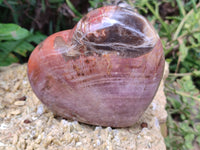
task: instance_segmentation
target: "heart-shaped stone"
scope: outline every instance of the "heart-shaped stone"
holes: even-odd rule
[[[116,6],[107,6],[92,11],[82,18],[72,30],[61,31],[50,36],[35,48],[29,59],[28,66],[28,76],[33,90],[39,99],[50,109],[55,113],[63,117],[94,125],[118,127],[127,127],[133,125],[139,118],[150,104],[158,88],[163,73],[164,65],[164,56],[161,42],[157,34],[154,29],[145,18],[132,10]]]

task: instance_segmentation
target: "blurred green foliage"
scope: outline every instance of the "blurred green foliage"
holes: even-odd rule
[[[167,147],[167,149],[172,150],[187,150],[194,149],[194,145],[197,145],[196,149],[200,148],[200,116],[199,112],[200,108],[200,39],[200,2],[196,0],[187,1],[185,0],[163,0],[157,1],[142,0],[138,0],[131,6],[135,6],[139,11],[149,19],[154,26],[158,32],[161,38],[163,44],[165,55],[166,60],[169,64],[170,73],[165,85],[165,91],[167,98],[168,103],[166,108],[168,112],[168,118],[167,122],[168,130],[168,135],[165,139]],[[129,3],[132,2],[128,0]]]
[[[199,111],[200,105],[200,27],[200,4],[199,0],[133,0],[125,0],[130,6],[135,8],[151,22],[161,37],[165,54],[166,60],[169,64],[170,73],[165,85],[166,86],[165,91],[168,103],[166,108],[168,112],[168,119],[167,123],[168,129],[168,135],[165,139],[168,150],[178,150],[176,149],[186,150],[193,149],[195,143],[200,147],[200,115]],[[51,0],[47,1],[43,0],[39,3],[35,0],[21,0],[17,1],[13,0],[0,0],[0,7],[3,11],[0,16],[0,66],[8,65],[14,62],[23,62],[23,58],[27,58],[34,47],[48,35],[61,30],[72,28],[79,19],[86,13],[88,9],[92,9],[100,7],[105,4],[111,4],[112,0],[95,0],[75,1],[81,3],[76,3],[72,0]]]
[[[0,66],[6,66],[11,64],[15,62],[22,63],[27,62],[29,56],[34,47],[47,37],[47,35],[53,34],[55,32],[62,30],[68,29],[73,27],[78,20],[82,17],[82,13],[87,9],[87,7],[79,12],[72,3],[68,0],[24,0],[0,0],[0,8],[1,12],[0,19]],[[76,7],[80,10],[81,6],[87,5],[88,4],[83,2],[87,0],[84,0],[79,3],[76,3]]]
[[[0,66],[5,66],[10,65],[10,64],[15,62],[19,62],[20,56],[23,57],[27,57],[27,53],[28,51],[31,52],[34,48],[34,46],[38,44],[47,37],[38,32],[34,33],[30,32],[27,30],[15,24],[1,24],[0,22]]]

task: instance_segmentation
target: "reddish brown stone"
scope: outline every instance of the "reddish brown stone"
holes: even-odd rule
[[[120,127],[127,127],[133,125],[141,116],[151,102],[158,88],[163,73],[164,65],[164,57],[161,42],[156,32],[146,19],[140,15],[128,9],[115,6],[102,7],[91,12],[71,30],[63,31],[54,34],[50,36],[43,42],[42,46],[37,46],[31,55],[28,64],[28,75],[33,90],[39,99],[51,109],[52,111],[61,116],[89,124],[105,126]]]

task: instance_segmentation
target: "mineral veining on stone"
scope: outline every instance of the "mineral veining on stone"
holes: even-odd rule
[[[152,25],[143,17],[137,13],[129,9],[115,6],[106,6],[90,12],[82,19],[78,23],[72,30],[61,31],[50,36],[34,49],[30,57],[28,63],[28,75],[31,86],[37,97],[51,110],[58,115],[68,119],[76,120],[87,124],[96,125],[118,127],[128,127],[133,125],[142,115],[152,101],[163,75],[164,65],[164,56],[162,44]]]

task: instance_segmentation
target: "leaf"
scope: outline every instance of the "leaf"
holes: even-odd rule
[[[26,41],[24,41],[18,45],[13,51],[25,57],[26,57],[26,52],[28,51],[32,51],[34,48],[35,47]]]
[[[196,140],[200,146],[200,137],[199,135],[196,139]]]
[[[26,52],[28,51],[32,51],[34,48],[35,47],[28,42],[23,40],[19,40],[17,41],[11,41],[1,42],[0,45],[0,49],[6,53],[15,52],[25,57],[26,56]]]
[[[178,16],[166,16],[166,19],[172,20],[176,21],[174,20],[178,21],[181,21],[182,19],[182,17]],[[176,22],[176,24],[177,24],[177,23]]]
[[[50,3],[58,3],[63,2],[63,0],[49,0]]]
[[[77,22],[81,19],[79,17],[75,17],[74,19],[73,17],[73,21]]]
[[[38,44],[46,38],[47,36],[42,34],[38,32],[34,33],[36,34],[31,34],[26,40],[29,42],[34,42],[34,43]]]
[[[180,79],[177,79],[177,81],[179,84],[180,86],[181,84],[181,91],[185,92],[189,92],[196,93],[196,89],[197,90],[192,80],[191,76],[185,76]]]
[[[82,14],[77,10],[76,9],[70,1],[71,0],[66,0],[66,2],[69,7],[74,13],[75,15],[81,18],[82,16]]]
[[[38,44],[43,40],[47,37],[46,36],[38,32],[34,33],[29,32],[28,30],[24,29],[19,26],[15,24],[0,24],[0,64],[1,62],[0,66],[4,66],[9,65],[14,62],[18,62],[19,60],[17,57],[21,58],[17,55],[15,56],[16,53],[24,57],[26,57],[27,53],[27,51],[32,51],[34,48],[33,43]]]
[[[96,5],[95,1],[89,0],[89,3],[92,8],[95,8],[96,6]]]
[[[192,149],[193,147],[192,143],[195,137],[194,134],[190,134],[192,133],[188,134],[184,137],[185,141],[185,144],[188,149]]]
[[[200,71],[199,70],[195,70],[194,72],[193,70],[193,75],[197,77],[200,77]]]
[[[7,53],[7,54],[11,52],[15,52],[25,57],[26,57],[26,55],[27,51],[31,51],[35,48],[34,47],[30,42],[34,42],[34,43],[38,44],[43,40],[47,37],[46,36],[38,32],[39,33],[34,34],[30,34],[30,36],[25,40],[23,39],[15,41],[15,40],[10,41],[0,42],[0,50],[3,51],[5,52],[3,53]]]
[[[179,8],[180,14],[183,16],[187,15],[186,14],[184,7],[184,5],[182,1],[180,0],[176,0],[177,3]]]
[[[21,41],[21,40],[17,41],[12,41],[0,42],[0,50],[1,50],[8,54],[9,53],[13,51]]]
[[[101,7],[101,2],[102,4],[103,0],[89,0],[89,3],[92,8],[97,8]]]
[[[1,24],[0,22],[0,41],[3,40],[18,40],[22,39],[26,37],[30,34],[29,31],[15,24]]]
[[[181,114],[181,119],[184,120],[186,119],[186,116],[183,114]]]
[[[179,50],[180,54],[180,58],[181,62],[183,62],[188,54],[188,52],[189,48],[185,46],[185,43],[184,42],[180,44]]]
[[[195,126],[195,127],[200,135],[200,123],[196,123]]]
[[[18,59],[12,54],[11,53],[9,54],[4,53],[0,51],[0,57],[1,55],[0,60],[0,66],[7,66],[15,62],[18,62]]]
[[[181,107],[181,103],[177,100],[173,98],[169,97],[167,97],[167,100],[170,101],[170,102],[174,108],[175,109],[179,109]]]
[[[181,131],[184,133],[182,134],[185,134],[193,131],[193,129],[187,124],[189,123],[182,122],[184,123],[179,123]]]
[[[199,44],[200,42],[200,34],[198,33],[194,33],[193,35],[198,41]]]

